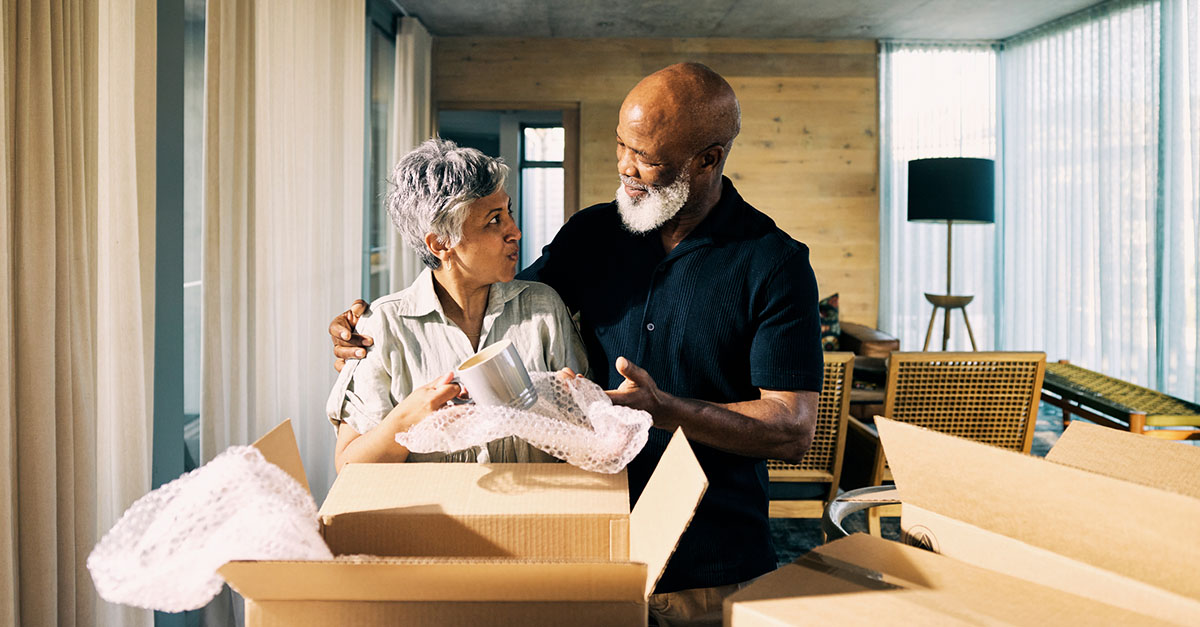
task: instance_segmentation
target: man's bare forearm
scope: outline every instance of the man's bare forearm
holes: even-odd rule
[[[779,459],[794,463],[799,462],[811,445],[815,429],[817,392],[794,392],[790,398],[766,395],[762,399],[726,404],[719,404],[667,395],[661,395],[659,407],[653,412],[655,426],[670,430],[680,425],[689,439],[724,451],[755,457]]]

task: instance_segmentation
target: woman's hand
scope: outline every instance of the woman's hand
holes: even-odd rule
[[[459,384],[452,382],[453,373],[448,373],[431,382],[415,389],[388,413],[382,423],[397,427],[393,433],[398,433],[407,430],[447,404],[450,400],[459,395],[462,389]]]
[[[445,405],[460,392],[460,386],[452,381],[453,373],[448,373],[435,380],[415,389],[390,411],[380,424],[361,435],[345,422],[339,426],[337,442],[335,446],[335,468],[339,474],[345,463],[405,462],[410,452],[395,441],[396,434],[408,430]]]

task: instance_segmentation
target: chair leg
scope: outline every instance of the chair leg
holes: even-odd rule
[[[873,507],[866,510],[867,516],[868,533],[873,536],[877,537],[881,537],[881,518],[877,507]]]

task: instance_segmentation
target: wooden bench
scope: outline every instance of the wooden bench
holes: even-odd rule
[[[1158,438],[1174,440],[1200,439],[1200,405],[1077,366],[1065,361],[1047,364],[1042,390],[1042,400],[1062,409],[1064,430],[1073,414],[1101,425]]]

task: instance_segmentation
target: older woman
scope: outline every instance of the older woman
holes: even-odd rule
[[[450,380],[452,368],[480,349],[505,339],[511,340],[529,371],[552,371],[568,368],[581,373],[587,370],[585,349],[562,301],[552,289],[540,283],[516,281],[520,232],[512,217],[509,198],[503,188],[508,168],[500,161],[445,140],[431,139],[401,159],[394,168],[386,209],[407,245],[415,249],[426,268],[408,288],[377,300],[357,324],[358,331],[374,338],[374,345],[361,360],[347,360],[330,395],[326,413],[337,429],[335,463],[338,470],[347,462],[397,461],[476,461],[476,449],[444,454],[412,454],[394,441],[395,434],[409,428],[460,392]],[[488,455],[493,462],[555,461],[552,457],[514,436],[488,443]]]

